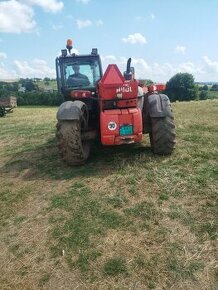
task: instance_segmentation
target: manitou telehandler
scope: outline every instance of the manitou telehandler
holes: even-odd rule
[[[143,133],[149,133],[151,146],[154,153],[162,155],[171,154],[174,148],[175,142],[175,129],[174,120],[169,99],[165,94],[160,94],[158,91],[165,89],[163,85],[155,85],[145,88],[140,87],[138,82],[134,76],[134,69],[131,65],[131,58],[127,62],[127,68],[123,75],[118,68],[116,64],[109,64],[103,75],[101,60],[96,48],[92,49],[91,54],[85,55],[78,55],[71,53],[72,47],[72,40],[67,40],[66,49],[61,50],[61,56],[56,58],[56,68],[58,89],[62,94],[65,100],[58,109],[57,116],[57,130],[56,134],[58,142],[59,151],[64,161],[71,165],[79,165],[85,163],[89,156],[91,143],[99,137],[103,145],[115,145],[135,143],[142,140]]]

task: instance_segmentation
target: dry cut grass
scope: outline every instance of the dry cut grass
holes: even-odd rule
[[[130,146],[104,147],[94,144],[91,158],[85,166],[70,168],[63,163],[58,155],[55,142],[55,120],[56,108],[17,108],[14,113],[0,120],[0,241],[1,245],[0,258],[0,289],[128,289],[205,289],[215,290],[218,286],[217,253],[217,140],[218,100],[173,104],[177,131],[177,146],[175,152],[170,157],[156,157],[151,152],[146,135],[142,144]]]

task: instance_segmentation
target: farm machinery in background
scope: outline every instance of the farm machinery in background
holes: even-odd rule
[[[139,82],[135,78],[134,73],[134,69],[131,65],[131,58],[127,62],[127,66],[126,71],[122,74],[116,64],[110,64],[103,74],[100,56],[96,48],[92,49],[91,54],[83,55],[78,55],[71,53],[72,47],[72,40],[67,41],[66,49],[62,49],[61,56],[56,58],[56,69],[58,90],[62,93],[65,101],[60,106],[57,113],[57,130],[56,134],[58,142],[59,151],[64,161],[71,165],[79,165],[85,163],[90,154],[90,148],[93,141],[100,138],[102,145],[117,145],[141,142],[143,134],[149,134],[150,138],[151,147],[154,153],[162,155],[172,154],[175,144],[175,130],[174,119],[169,99],[166,95],[158,92],[164,90],[164,85],[139,86]]]
[[[17,108],[17,101],[16,97],[7,97],[3,98],[0,98],[0,117],[4,117],[7,113],[11,113],[16,106]]]

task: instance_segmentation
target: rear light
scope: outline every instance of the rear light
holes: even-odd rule
[[[164,91],[166,89],[166,85],[164,84],[152,84],[154,85],[150,85],[148,88],[148,91],[151,92],[160,91]]]
[[[157,89],[156,85],[152,85],[148,87],[149,92],[153,92],[158,90]]]
[[[92,95],[91,91],[75,90],[76,91],[71,91],[70,93],[70,97],[75,98],[87,98],[92,96]]]

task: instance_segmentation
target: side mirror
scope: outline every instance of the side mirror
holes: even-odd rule
[[[134,67],[129,66],[131,65],[131,58],[129,58],[127,62],[127,66],[126,70],[123,75],[124,75],[125,80],[130,80],[134,78],[134,72],[135,74]]]

